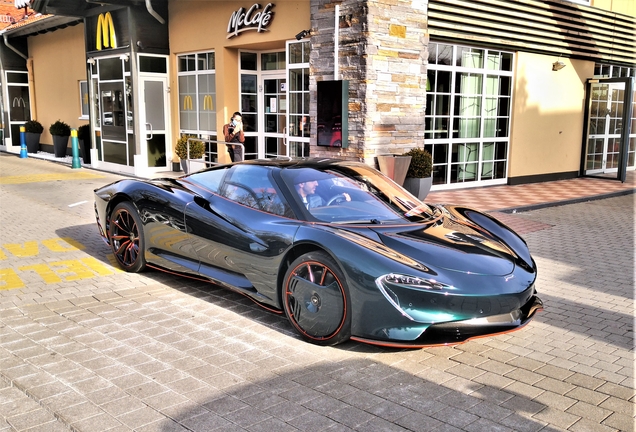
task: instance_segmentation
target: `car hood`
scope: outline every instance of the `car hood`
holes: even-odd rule
[[[397,227],[374,226],[370,228],[384,245],[429,267],[477,275],[505,276],[511,274],[517,264],[527,268],[534,267],[525,242],[512,231],[500,223],[490,227],[479,225],[458,213],[452,214],[445,211],[441,217],[431,223]],[[483,217],[492,222],[489,216],[479,213]],[[515,242],[505,241],[514,238]]]

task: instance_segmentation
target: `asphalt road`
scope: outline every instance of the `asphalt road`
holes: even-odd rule
[[[454,346],[412,350],[389,350],[351,342],[335,347],[317,347],[301,341],[284,318],[261,309],[244,298],[211,285],[156,272],[128,275],[113,266],[109,248],[99,239],[93,213],[92,190],[121,176],[0,153],[0,431],[213,431],[323,431],[458,431],[625,431],[634,430],[634,195],[506,215],[506,223],[519,228],[528,242],[540,269],[538,288],[546,310],[522,330]]]

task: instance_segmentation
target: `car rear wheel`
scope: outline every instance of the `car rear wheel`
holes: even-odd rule
[[[122,202],[115,207],[111,215],[109,226],[109,238],[112,250],[115,257],[120,266],[127,272],[138,272],[143,271],[146,267],[146,263],[144,255],[144,240],[141,220],[134,206],[128,202]]]
[[[348,340],[350,336],[350,314],[348,300],[348,290],[343,273],[335,262],[326,252],[316,251],[302,255],[293,262],[286,273],[283,286],[283,306],[287,317],[292,325],[307,341],[321,345],[334,345]]]

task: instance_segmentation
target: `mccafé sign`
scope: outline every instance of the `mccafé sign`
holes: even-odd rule
[[[232,13],[228,24],[227,31],[228,34],[227,39],[234,37],[243,32],[253,30],[259,32],[267,31],[267,28],[271,22],[274,13],[272,11],[274,4],[269,2],[262,10],[260,4],[254,3],[249,9],[241,8]]]

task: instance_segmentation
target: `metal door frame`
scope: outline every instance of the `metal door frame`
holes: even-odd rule
[[[287,156],[288,152],[287,144],[287,122],[282,132],[266,132],[266,114],[268,114],[265,110],[266,103],[265,90],[265,80],[284,80],[287,84],[287,75],[285,70],[277,70],[275,71],[259,71],[257,79],[257,85],[259,89],[263,89],[263,91],[259,91],[257,101],[259,105],[258,112],[259,132],[257,133],[258,153],[258,158],[263,158],[276,157],[266,152],[267,143],[266,142],[267,137],[282,138],[286,150],[285,154],[277,156]],[[288,121],[288,105],[285,107],[285,122]],[[288,90],[284,91],[286,103],[288,104]],[[278,107],[278,114],[281,114],[280,107]],[[283,93],[279,91],[277,94]]]
[[[139,137],[140,153],[145,163],[143,168],[151,173],[170,170],[172,162],[171,156],[173,147],[172,143],[170,110],[169,101],[169,79],[168,75],[148,73],[139,73],[137,79],[137,83],[139,87],[138,95],[139,99],[138,108],[140,123],[139,127],[141,131]],[[160,81],[163,83],[164,93],[163,101],[164,107],[164,118],[165,128],[161,130],[165,137],[165,144],[166,166],[152,167],[148,165],[148,159],[147,155],[148,149],[148,142],[147,138],[149,133],[154,133],[154,130],[148,131],[146,124],[146,118],[144,94],[146,81]]]
[[[580,171],[579,175],[583,177],[591,177],[620,180],[622,182],[626,181],[629,141],[633,105],[634,81],[634,77],[624,77],[622,78],[605,78],[588,79],[586,86],[584,121],[585,126],[584,130],[581,155]],[[590,129],[591,89],[593,84],[600,84],[625,83],[623,106],[623,114],[621,120],[623,125],[620,139],[618,167],[615,178],[607,176],[602,173],[596,174],[590,174],[586,173],[587,150],[588,146]]]

